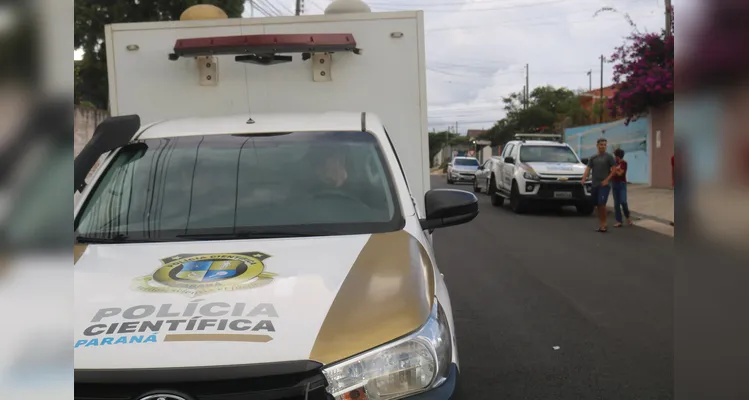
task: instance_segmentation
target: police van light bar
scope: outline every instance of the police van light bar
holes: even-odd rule
[[[260,35],[251,35],[178,39],[174,46],[174,52],[168,55],[170,60],[176,60],[182,57],[191,57],[225,55],[237,55],[237,61],[245,61],[248,55],[252,58],[259,57],[271,57],[279,53],[318,53],[351,52],[359,54],[360,50],[356,46],[356,42],[352,34],[264,34]]]

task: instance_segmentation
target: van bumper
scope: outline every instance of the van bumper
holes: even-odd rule
[[[444,383],[438,387],[426,392],[421,393],[413,396],[407,397],[408,400],[447,400],[457,398],[457,392],[459,372],[457,365],[453,363],[450,366],[448,376]]]

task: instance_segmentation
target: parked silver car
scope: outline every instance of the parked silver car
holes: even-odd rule
[[[456,157],[448,164],[447,171],[447,183],[451,184],[463,182],[469,182],[473,183],[475,179],[475,175],[480,165],[478,159],[471,157]]]
[[[476,178],[474,181],[474,192],[478,193],[484,190],[488,195],[491,176],[492,171],[495,164],[502,160],[499,156],[493,156],[485,161],[478,169],[476,173]]]

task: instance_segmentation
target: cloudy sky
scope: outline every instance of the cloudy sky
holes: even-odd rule
[[[525,83],[525,64],[529,65],[529,80],[531,88],[543,85],[565,86],[571,89],[589,89],[590,82],[587,72],[592,70],[592,87],[600,87],[600,55],[608,57],[632,30],[622,15],[610,12],[594,15],[601,7],[613,7],[622,13],[628,13],[641,31],[658,31],[665,26],[664,0],[365,0],[374,11],[425,10],[426,48],[430,129],[440,130],[457,123],[462,133],[471,128],[488,128],[497,120],[503,117],[501,98],[513,92],[521,91]],[[296,0],[255,0],[254,15],[293,15]],[[321,14],[331,0],[304,0],[306,14]],[[605,64],[603,70],[604,87],[611,83],[612,65]],[[252,11],[248,0],[245,15],[249,17]]]
[[[525,83],[525,64],[529,64],[529,80],[531,88],[543,85],[565,86],[571,89],[588,89],[590,84],[587,72],[593,70],[592,88],[600,87],[600,55],[608,57],[632,30],[622,15],[606,12],[594,17],[595,12],[602,7],[614,7],[622,13],[628,13],[641,31],[658,31],[665,26],[665,0],[366,0],[374,11],[391,11],[420,9],[425,11],[426,48],[430,129],[442,129],[457,123],[462,133],[471,128],[488,128],[498,119],[503,117],[501,98],[513,92],[521,91]],[[268,13],[290,14],[294,9],[295,0],[255,0]],[[304,0],[306,14],[321,14],[331,0]],[[604,86],[611,84],[612,66],[604,63],[603,74]],[[255,9],[255,16],[262,16],[261,12]]]

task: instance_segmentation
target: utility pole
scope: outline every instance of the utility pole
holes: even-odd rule
[[[589,77],[589,91],[592,91],[592,69],[588,71],[587,74]]]
[[[458,121],[456,121],[455,128],[455,133],[459,135],[459,130],[458,125],[459,127]]]
[[[525,95],[525,108],[527,109],[529,101],[529,95],[530,91],[529,86],[529,64],[526,64],[526,76]]]
[[[666,37],[670,37],[671,36],[672,16],[671,9],[672,11],[672,4],[671,0],[665,0],[666,14]]]
[[[599,114],[599,122],[603,124],[603,111],[604,107],[603,96],[603,76],[604,62],[605,58],[602,54],[600,58],[601,63],[600,80],[600,93]]]
[[[296,0],[295,15],[297,16],[301,15],[303,6],[303,0]]]
[[[450,160],[451,156],[449,153],[449,135],[452,128],[453,127],[449,126],[445,134],[444,158],[444,160]]]

